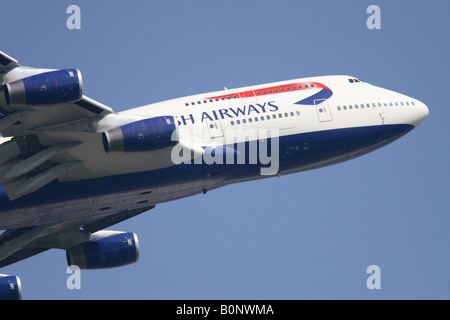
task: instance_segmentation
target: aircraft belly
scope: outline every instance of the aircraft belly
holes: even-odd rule
[[[261,164],[239,165],[215,164],[184,164],[163,169],[84,180],[60,183],[54,182],[33,193],[13,201],[9,201],[4,198],[0,198],[0,229],[16,228],[107,214],[129,209],[144,207],[201,193],[231,183],[267,177],[260,175]],[[385,125],[320,131],[281,137],[279,145],[279,167],[281,173],[297,172],[320,167],[351,159],[380,147],[398,138],[411,130],[413,126],[405,125]]]
[[[130,186],[133,190],[126,191],[122,190],[118,190],[114,192],[110,191],[104,194],[100,193],[96,195],[85,194],[63,201],[55,201],[40,205],[37,199],[27,199],[28,201],[21,201],[19,205],[14,205],[15,201],[9,203],[7,207],[3,206],[3,210],[0,213],[0,229],[11,229],[77,219],[102,215],[118,212],[129,209],[138,208],[182,198],[193,195],[202,193],[206,190],[211,190],[221,185],[221,179],[210,179],[205,177],[205,179],[198,179],[194,181],[187,181],[174,184],[167,184],[156,186]],[[53,200],[58,199],[56,196]]]

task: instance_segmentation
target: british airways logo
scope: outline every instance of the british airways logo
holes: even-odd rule
[[[333,95],[333,91],[322,83],[316,82],[298,82],[274,86],[231,93],[223,95],[205,98],[205,100],[214,100],[218,101],[223,100],[238,99],[242,99],[287,93],[301,92],[314,89],[315,93],[294,103],[300,105],[314,105],[316,100],[322,101],[328,99]],[[204,111],[201,115],[195,114],[182,115],[177,118],[178,125],[194,124],[198,122],[231,119],[241,116],[250,116],[262,113],[273,112],[279,111],[279,107],[275,104],[275,100],[267,102],[247,104],[240,107],[233,107],[218,109],[210,111]],[[320,88],[320,91],[315,91]]]
[[[332,90],[326,87],[324,87],[318,92],[306,98],[299,101],[295,102],[295,104],[304,105],[314,105],[314,101],[316,100],[320,100],[322,101],[330,98],[333,94]]]
[[[225,108],[209,111],[205,111],[200,114],[194,115],[195,114],[182,115],[177,117],[178,125],[194,124],[197,122],[203,122],[206,120],[212,121],[222,119],[220,120],[231,119],[236,118],[242,116],[250,116],[272,112],[276,112],[279,108],[275,103],[275,101],[268,101],[270,102],[258,103],[250,104],[237,107],[233,107]]]

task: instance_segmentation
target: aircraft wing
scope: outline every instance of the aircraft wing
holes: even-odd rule
[[[0,141],[0,181],[11,201],[41,188],[55,179],[62,181],[73,180],[77,177],[83,177],[85,170],[84,161],[87,157],[94,158],[98,152],[103,152],[98,146],[101,141],[101,135],[96,130],[99,121],[107,115],[113,113],[112,109],[94,100],[82,95],[82,84],[81,73],[75,69],[56,70],[21,67],[16,60],[0,51],[0,131],[3,137]],[[37,93],[41,96],[32,96]]]
[[[19,62],[6,54],[0,51],[0,73],[3,73],[14,68],[19,66],[18,63]]]
[[[137,164],[146,164],[141,168],[129,162],[126,154],[108,155],[104,148],[103,132],[131,119],[135,122],[136,116],[118,116],[108,107],[82,94],[82,82],[81,73],[76,69],[40,69],[21,66],[16,60],[0,51],[0,195],[3,199],[9,197],[10,212],[1,217],[1,229],[8,229],[0,235],[0,268],[53,248],[68,250],[92,239],[107,238],[103,229],[154,208],[146,199],[141,203],[135,203],[136,196],[142,201],[142,194],[136,195],[133,190],[124,194],[121,201],[112,195],[109,199],[113,204],[107,206],[101,201],[96,202],[94,197],[88,197],[84,201],[70,200],[50,209],[39,203],[26,207],[15,206],[15,202],[27,201],[26,196],[57,180],[61,183],[90,179],[139,170],[149,170],[155,167],[165,167],[173,165],[166,150],[149,155],[144,159],[137,159]],[[98,206],[101,206],[103,213],[98,213]],[[154,195],[148,193],[149,200]],[[132,244],[134,239],[128,239]]]
[[[0,235],[0,268],[4,267],[51,249],[57,248],[66,250],[90,239],[95,232],[102,230],[123,221],[155,208],[155,204],[135,209],[130,209],[111,214],[56,223],[7,230]]]

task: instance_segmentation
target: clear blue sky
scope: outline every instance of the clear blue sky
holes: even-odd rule
[[[82,70],[85,94],[119,111],[159,101],[203,92],[310,76],[348,74],[421,100],[430,108],[430,115],[419,127],[393,144],[355,160],[319,170],[233,185],[197,196],[159,205],[152,211],[117,225],[112,229],[137,232],[140,242],[140,262],[123,268],[81,272],[81,290],[67,290],[65,251],[53,250],[2,269],[1,273],[15,274],[22,278],[24,299],[427,299],[450,299],[449,124],[449,62],[450,2],[438,0],[426,1],[260,1],[41,1],[23,1],[2,2],[0,14],[1,40],[0,49],[28,66],[56,68],[74,67]],[[66,9],[71,3],[81,7],[81,30],[68,30]],[[366,9],[372,3],[381,7],[381,30],[368,30]],[[366,268],[374,264],[381,268],[381,290],[368,290]]]

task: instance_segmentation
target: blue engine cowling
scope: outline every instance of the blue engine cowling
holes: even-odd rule
[[[82,79],[80,71],[76,69],[63,69],[52,71],[34,75],[29,77],[14,81],[5,85],[5,98],[8,106],[23,106],[46,105],[58,104],[79,101],[82,97]]]
[[[75,265],[82,269],[102,269],[118,267],[137,262],[139,258],[139,248],[137,236],[133,233],[120,233],[115,235],[105,237],[88,241],[67,250],[66,253],[68,266]]]
[[[0,300],[20,300],[22,295],[22,292],[20,278],[16,276],[2,275],[0,275]]]
[[[103,133],[103,144],[106,152],[138,152],[151,151],[173,146],[174,146],[178,141],[172,139],[172,135],[176,129],[174,118],[171,116],[162,116],[136,121],[110,130]]]

